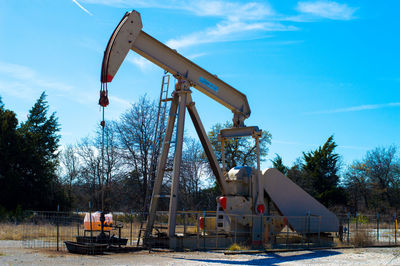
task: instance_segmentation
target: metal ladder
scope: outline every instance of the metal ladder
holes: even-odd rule
[[[169,85],[171,76],[165,72],[162,78],[161,88],[160,93],[157,116],[156,125],[153,139],[152,152],[150,164],[148,188],[147,187],[144,205],[142,218],[137,243],[139,245],[142,234],[145,230],[143,226],[147,218],[148,207],[150,203],[151,199],[154,182],[155,177],[157,169],[157,164],[164,133],[165,129],[166,114],[168,107],[167,103],[172,99],[168,97]]]

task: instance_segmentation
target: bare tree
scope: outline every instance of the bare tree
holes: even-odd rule
[[[369,208],[370,186],[368,178],[365,172],[365,164],[356,160],[352,165],[349,166],[344,176],[345,180],[345,185],[347,189],[348,193],[349,204],[353,207],[353,212],[359,212],[361,207],[364,210],[368,210]]]
[[[126,171],[122,166],[122,161],[121,150],[118,146],[117,133],[117,123],[113,121],[106,121],[104,128],[104,133],[102,127],[99,127],[96,133],[95,144],[96,148],[98,149],[101,162],[101,167],[100,171],[101,179],[101,191],[104,202],[104,209],[112,208],[115,201],[111,199],[113,194],[113,189],[112,184],[123,175],[124,175]],[[104,134],[104,140],[103,137],[103,132]]]
[[[63,167],[65,171],[65,181],[67,182],[68,186],[68,193],[69,201],[72,202],[72,184],[78,176],[79,174],[79,167],[80,169],[79,160],[76,151],[73,145],[70,144],[66,146],[66,147],[61,153],[60,160]]]
[[[81,140],[77,147],[77,152],[82,163],[80,174],[80,184],[87,184],[88,188],[87,192],[92,203],[94,208],[101,208],[101,201],[100,194],[102,181],[101,180],[101,159],[99,155],[99,151],[94,144],[92,140],[87,137]]]
[[[400,205],[400,161],[397,155],[397,148],[393,145],[387,148],[380,147],[368,152],[362,161],[356,161],[350,166],[345,175],[345,182],[350,195],[354,198],[353,203],[356,210],[358,205],[358,200],[362,199],[365,203],[365,207],[367,210],[371,206],[384,211],[388,208],[398,208]]]
[[[202,179],[206,178],[210,172],[208,168],[208,162],[203,159],[202,153],[204,152],[202,147],[200,143],[196,139],[190,138],[186,138],[184,144],[185,144],[185,148],[183,152],[181,170],[181,180],[180,185],[181,195],[180,201],[183,208],[188,209],[195,209],[198,207],[201,200],[200,195],[202,184]]]
[[[139,174],[139,177],[142,183],[142,188],[140,192],[142,195],[142,200],[144,200],[146,195],[146,191],[148,187],[148,183],[150,172],[150,164],[153,140],[154,133],[156,126],[157,110],[154,102],[149,100],[146,96],[141,97],[138,103],[133,104],[131,108],[121,116],[120,121],[116,124],[116,129],[120,145],[124,152],[122,153],[124,157],[125,165],[132,171]]]

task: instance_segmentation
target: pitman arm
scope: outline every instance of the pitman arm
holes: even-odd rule
[[[149,35],[142,30],[142,24],[140,14],[134,10],[131,12],[127,12],[113,33],[105,51],[102,65],[101,80],[104,83],[111,82],[130,49],[134,51],[175,76],[180,76],[186,79],[190,85],[231,110],[234,114],[233,121],[235,127],[243,127],[245,119],[249,117],[251,112],[246,96],[226,83],[170,48]]]

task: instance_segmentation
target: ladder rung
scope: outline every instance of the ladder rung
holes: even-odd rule
[[[165,98],[167,99],[163,99],[160,101],[165,102],[171,101],[174,99],[172,98]]]
[[[168,171],[173,171],[173,169],[171,168],[165,168],[164,171],[170,172]]]
[[[155,195],[156,198],[170,198],[170,195]]]

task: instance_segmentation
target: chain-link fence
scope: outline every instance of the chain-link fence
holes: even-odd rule
[[[391,215],[389,214],[364,215],[360,213],[356,213],[354,216],[349,213],[338,215],[340,223],[338,237],[345,243],[350,244],[367,246],[370,245],[397,245],[398,231],[398,219],[396,214]]]
[[[22,232],[22,243],[24,247],[31,248],[43,248],[57,250],[66,250],[65,241],[77,241],[80,239],[90,239],[99,235],[99,231],[91,230],[87,230],[84,225],[84,218],[86,213],[82,212],[44,212],[32,211],[18,226]],[[111,238],[113,236],[127,238],[127,246],[137,246],[137,238],[141,221],[143,215],[139,213],[114,213],[113,218],[114,228],[108,233]]]
[[[335,233],[320,232],[321,217],[315,216],[301,216],[293,217],[257,215],[222,215],[216,212],[200,212],[186,211],[177,213],[175,236],[176,240],[175,247],[182,249],[200,250],[225,249],[236,243],[243,249],[253,248],[255,244],[259,247],[278,249],[282,248],[289,249],[341,246],[397,245],[397,215],[380,215],[344,214],[338,215],[340,223],[339,232]],[[33,248],[43,248],[55,250],[66,250],[65,241],[77,241],[83,237],[96,237],[100,231],[85,230],[84,221],[85,212],[34,212],[29,213],[19,224],[8,224],[9,229],[15,228],[18,234],[22,234],[21,238],[24,247]],[[167,236],[168,230],[168,212],[157,212],[152,238],[143,242],[146,215],[142,213],[118,213],[113,213],[113,229],[108,234],[127,239],[126,247],[139,247],[145,244],[149,247],[156,248],[168,248],[172,244]],[[293,225],[297,223],[295,231]]]

